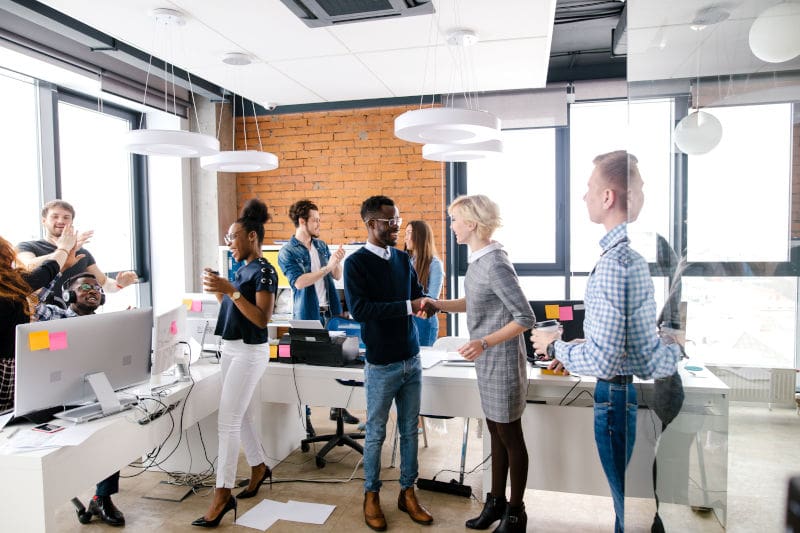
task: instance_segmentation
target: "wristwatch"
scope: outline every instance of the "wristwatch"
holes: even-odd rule
[[[484,351],[488,349],[489,347],[489,345],[487,341],[483,338],[480,339],[480,340],[482,348]]]
[[[230,296],[233,301],[234,301],[238,300],[241,296],[241,293],[238,291],[234,291]]]
[[[550,358],[554,358],[555,356],[555,352],[554,341],[547,345],[546,350],[546,355]]]

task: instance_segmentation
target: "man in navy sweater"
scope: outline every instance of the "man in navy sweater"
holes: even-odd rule
[[[368,230],[368,243],[349,257],[344,265],[345,297],[350,312],[361,325],[362,339],[366,346],[365,385],[367,404],[367,417],[364,456],[365,491],[364,508],[365,523],[374,530],[383,531],[388,527],[379,502],[381,449],[385,438],[387,421],[392,401],[396,402],[401,454],[399,509],[407,513],[417,523],[427,525],[433,522],[431,514],[417,502],[413,486],[418,474],[418,435],[417,424],[420,408],[422,370],[420,365],[418,336],[411,315],[427,316],[431,308],[407,253],[395,249],[402,220],[393,201],[385,196],[372,196],[361,204],[361,217]]]

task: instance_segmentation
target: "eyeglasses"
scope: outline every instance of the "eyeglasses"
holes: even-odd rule
[[[237,232],[225,234],[223,237],[226,244],[231,245],[232,241],[236,239],[239,232],[238,230]]]
[[[403,219],[400,217],[395,217],[390,219],[376,218],[370,219],[372,220],[379,221],[387,223],[387,225],[395,227],[400,227],[402,224]]]
[[[87,291],[94,290],[98,292],[102,292],[102,287],[98,284],[94,284],[82,283],[76,288],[82,291]]]

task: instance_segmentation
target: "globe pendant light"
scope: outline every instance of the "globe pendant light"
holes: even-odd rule
[[[675,128],[673,134],[673,142],[680,151],[689,155],[700,155],[708,153],[718,145],[722,137],[722,126],[719,120],[712,114],[699,109],[700,95],[700,55],[702,47],[702,42],[699,35],[708,26],[727,20],[729,12],[723,8],[707,8],[699,11],[693,21],[691,28],[698,33],[697,58],[697,77],[695,85],[695,100],[697,104],[695,110],[682,119]]]
[[[719,120],[713,115],[707,112],[696,110],[681,120],[676,127],[674,133],[674,143],[683,152],[689,155],[700,155],[708,153],[718,145],[722,137],[722,126]]]
[[[253,102],[253,114],[255,121],[260,151],[248,149],[247,129],[244,127],[244,139],[245,149],[225,151],[210,155],[201,158],[200,163],[202,168],[210,171],[243,173],[269,171],[278,168],[278,159],[275,154],[263,151],[259,127],[254,104]],[[236,53],[228,53],[221,60],[228,65],[241,66],[249,65],[252,61],[248,54]],[[233,121],[232,130],[233,144],[235,144],[236,121],[235,112],[235,95],[233,94],[231,112]],[[244,99],[240,97],[242,108],[242,118],[245,118]],[[220,127],[221,123],[222,109],[220,109]]]
[[[779,63],[788,61],[800,55],[800,2],[790,1],[773,6],[763,11],[754,21],[749,32],[749,43],[751,50],[756,57],[766,62],[773,63]]]
[[[213,136],[190,131],[153,129],[135,129],[127,132],[123,138],[123,147],[128,151],[139,155],[156,156],[196,157],[212,154],[219,151],[219,141]],[[150,13],[154,16],[157,26],[182,26],[186,24],[186,20],[182,13],[169,9],[155,9]],[[165,61],[165,97],[169,93],[167,85],[169,77],[167,65]],[[190,85],[189,90],[193,101],[194,95],[191,86],[191,77],[187,72],[188,80]],[[145,84],[143,105],[146,106],[147,90],[147,82]],[[151,53],[147,74],[148,80],[153,57]],[[196,114],[196,105],[192,105]],[[199,120],[196,115],[196,121],[199,125]],[[173,94],[175,89],[173,82]]]

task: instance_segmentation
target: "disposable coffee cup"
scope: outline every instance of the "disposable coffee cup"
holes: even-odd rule
[[[534,329],[545,332],[555,332],[559,330],[560,324],[557,320],[546,320],[544,321],[536,322],[534,325]]]
[[[219,276],[219,272],[215,270],[210,270],[212,271],[204,271],[202,276],[201,277],[201,284],[202,282],[204,292],[209,292],[205,287],[205,282],[206,276],[213,274],[214,275]]]

